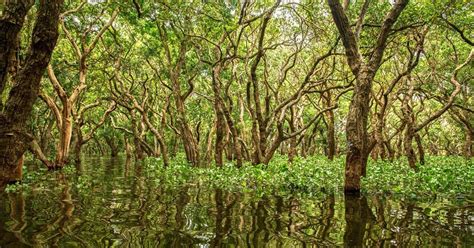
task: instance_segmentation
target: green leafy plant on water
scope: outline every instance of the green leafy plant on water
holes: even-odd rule
[[[418,165],[420,171],[416,172],[409,168],[404,160],[400,160],[392,162],[373,162],[369,164],[367,177],[363,178],[363,182],[362,187],[369,192],[387,192],[396,194],[421,197],[426,196],[446,196],[453,195],[472,194],[474,183],[474,173],[473,160],[466,159],[459,157],[429,157],[424,165]]]
[[[147,158],[141,166],[145,167],[146,176],[156,184],[170,188],[176,188],[195,185],[200,187],[215,188],[236,192],[253,192],[259,195],[271,194],[286,195],[300,194],[311,197],[329,193],[342,193],[342,188],[344,181],[344,160],[342,156],[331,161],[324,157],[295,158],[292,163],[288,163],[288,159],[284,156],[276,156],[269,165],[252,165],[248,163],[241,168],[237,168],[233,163],[227,163],[221,168],[216,167],[212,164],[205,168],[189,166],[184,156],[177,156],[171,162],[169,167],[165,168],[159,158]],[[416,198],[451,197],[465,198],[472,195],[474,184],[474,171],[473,160],[459,157],[428,157],[425,165],[418,165],[420,171],[416,172],[409,168],[405,159],[393,161],[370,161],[367,168],[367,176],[362,179],[362,191],[368,194],[393,194],[401,197]],[[6,192],[15,192],[21,189],[28,189],[31,184],[39,182],[51,175],[44,170],[30,171],[25,167],[22,184],[7,185]],[[80,175],[74,185],[79,190],[86,190],[101,182],[95,182],[91,175]],[[62,170],[67,176],[74,177],[76,170],[74,166],[67,166]]]
[[[10,193],[12,193],[20,191],[20,190],[25,186],[20,183],[21,182],[17,182],[14,184],[10,184],[6,186],[5,191],[5,192]]]
[[[5,187],[5,192],[10,193],[17,192],[23,189],[29,189],[30,184],[34,182],[38,181],[39,178],[41,174],[41,171],[29,171],[27,166],[23,165],[22,171],[23,173],[23,177],[21,182],[17,182],[14,184],[10,184]]]
[[[221,168],[217,168],[212,165],[208,168],[195,168],[188,165],[184,158],[175,159],[168,168],[163,168],[160,159],[148,158],[145,162],[148,173],[154,177],[157,183],[171,187],[177,187],[184,184],[198,184],[202,187],[219,188],[231,191],[239,191],[244,192],[253,191],[259,194],[304,194],[310,196],[328,193],[341,193],[344,180],[344,159],[340,157],[332,161],[322,157],[297,158],[290,164],[285,156],[274,158],[268,166],[246,164],[240,169],[229,163]],[[428,157],[425,165],[419,165],[419,173],[410,169],[404,159],[397,160],[392,162],[386,161],[370,161],[367,170],[367,177],[362,179],[362,187],[364,192],[370,194],[379,193],[392,194],[412,198],[423,198],[459,196],[470,195],[473,189],[474,179],[473,161],[458,157]]]

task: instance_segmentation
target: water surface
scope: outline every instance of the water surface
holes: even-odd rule
[[[338,195],[329,195],[316,199],[309,199],[298,195],[281,197],[270,195],[259,197],[251,193],[228,192],[195,184],[172,187],[162,185],[139,164],[121,159],[89,158],[73,173],[45,173],[44,180],[32,185],[30,190],[21,192],[0,194],[0,247],[224,247],[443,247],[472,247],[474,243],[474,206],[467,202],[461,203],[446,199],[438,199],[432,202],[416,202],[380,196],[346,197]]]

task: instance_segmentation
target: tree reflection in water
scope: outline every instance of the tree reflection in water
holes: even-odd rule
[[[32,186],[30,191],[0,194],[0,247],[38,246],[79,247],[100,247],[107,246],[130,247],[188,247],[192,246],[225,247],[295,247],[316,246],[377,247],[398,246],[402,247],[425,246],[468,246],[474,243],[472,232],[472,206],[415,202],[408,202],[381,196],[352,196],[330,195],[320,198],[306,198],[295,195],[285,197],[273,195],[259,197],[252,193],[229,192],[218,189],[209,189],[197,182],[191,185],[173,186],[163,184],[159,177],[152,177],[142,164],[119,158],[114,160],[102,159],[85,159],[80,170],[73,174],[47,173],[43,180]]]

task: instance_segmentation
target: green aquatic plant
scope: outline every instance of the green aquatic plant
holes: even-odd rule
[[[370,163],[368,169],[369,173],[363,180],[363,187],[367,192],[374,193],[386,192],[397,194],[411,196],[434,196],[467,195],[472,192],[474,183],[474,173],[473,160],[459,157],[428,157],[427,162],[423,165],[418,165],[419,171],[415,172],[407,166],[405,160],[398,160],[393,162],[379,161]]]
[[[17,182],[14,184],[10,184],[5,187],[5,192],[10,193],[12,193],[20,191],[20,190],[25,186],[20,183],[21,182]]]
[[[192,167],[186,160],[184,156],[175,156],[168,167],[164,167],[162,161],[158,158],[148,158],[136,166],[142,166],[146,177],[157,185],[175,189],[185,186],[197,186],[212,189],[221,189],[233,192],[252,192],[258,195],[304,195],[309,197],[332,193],[338,194],[343,192],[344,170],[344,157],[337,157],[332,161],[320,156],[303,158],[298,156],[290,164],[286,156],[277,156],[267,165],[253,165],[247,162],[239,169],[230,161],[218,168],[213,163],[204,167]],[[390,194],[401,197],[413,199],[442,197],[464,199],[472,194],[474,183],[474,171],[473,160],[459,157],[428,157],[425,165],[417,165],[420,171],[416,172],[409,167],[405,159],[401,159],[393,161],[369,161],[367,175],[362,181],[363,192],[367,194]],[[46,179],[51,177],[51,173],[44,170],[30,170],[25,167],[22,183],[7,186],[6,192],[15,192],[21,189],[27,189],[33,184],[40,184]],[[71,179],[75,178],[72,185],[79,190],[88,190],[102,183],[87,175],[75,176],[76,170],[74,166],[68,166],[63,169],[64,174]]]
[[[309,196],[327,193],[342,193],[342,188],[344,176],[344,165],[342,156],[331,161],[323,157],[317,157],[297,158],[290,164],[285,156],[278,156],[267,165],[257,165],[245,164],[239,169],[230,162],[221,167],[210,165],[206,168],[192,167],[181,157],[172,161],[169,167],[163,167],[160,160],[152,158],[146,159],[144,164],[149,174],[153,176],[158,183],[175,187],[185,184],[199,184],[206,187],[245,192],[253,191],[261,195],[266,194],[277,194],[281,195],[294,194],[304,194]],[[462,197],[468,195],[472,192],[474,177],[472,161],[459,157],[428,157],[425,165],[420,165],[417,173],[409,167],[404,159],[392,161],[369,161],[368,172],[362,183],[364,192],[368,194],[394,194],[402,197],[417,198],[430,198],[440,196],[446,197],[455,196]]]

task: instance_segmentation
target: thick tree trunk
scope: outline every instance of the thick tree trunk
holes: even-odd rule
[[[32,6],[34,2],[33,0],[18,0],[16,1],[6,1],[2,16],[0,19],[0,111],[3,110],[2,96],[7,82],[8,74],[10,68],[13,62],[12,57],[15,57],[18,48],[19,40],[19,34],[23,26],[26,14]]]
[[[150,121],[147,116],[147,114],[142,108],[142,113],[143,119],[145,123],[151,131],[153,134],[155,139],[158,141],[160,149],[164,167],[167,167],[169,164],[168,151],[165,142],[164,137],[163,139],[164,134],[162,130],[160,131],[156,128],[153,125]],[[157,156],[159,155],[155,153],[156,157]]]
[[[297,155],[297,138],[295,137],[293,137],[289,139],[289,143],[288,156],[289,161],[292,162]]]
[[[297,157],[297,145],[298,141],[296,136],[294,136],[290,138],[288,143],[288,158],[291,163],[296,155]],[[291,107],[290,110],[291,115],[288,125],[289,123],[289,129],[291,133],[297,132],[296,131],[296,124],[297,114],[293,107]],[[273,153],[270,157],[269,161],[273,155]]]
[[[404,137],[402,133],[400,133],[397,138],[396,147],[395,157],[396,159],[400,158],[403,154],[403,141]]]
[[[360,177],[365,175],[368,156],[371,148],[367,133],[367,126],[370,97],[373,79],[381,63],[390,31],[399,16],[408,3],[408,0],[399,0],[395,1],[390,10],[386,15],[380,29],[374,48],[366,62],[362,59],[362,55],[359,51],[358,36],[360,30],[353,31],[348,18],[343,7],[339,0],[328,0],[328,4],[331,10],[331,14],[341,37],[343,43],[348,64],[353,74],[356,78],[356,82],[347,118],[346,128],[347,144],[346,166],[345,173],[345,184],[344,188],[346,193],[356,193],[360,191]],[[363,22],[364,12],[361,12],[359,22]]]
[[[404,149],[410,168],[417,170],[416,163],[416,156],[413,148],[413,144],[412,143],[415,136],[415,132],[414,131],[413,126],[411,123],[407,123],[403,141]]]
[[[181,137],[187,159],[191,164],[195,166],[199,165],[199,151],[198,147],[197,142],[189,125],[187,121],[184,104],[180,94],[175,94],[175,101],[178,113],[177,120],[179,124],[181,133]]]
[[[78,141],[74,143],[74,162],[77,163],[81,163],[81,155],[83,143],[79,141]]]
[[[388,153],[388,159],[391,161],[393,161],[395,156],[395,151],[394,151],[392,146],[391,145],[390,140],[389,142],[388,140],[384,142],[384,145]]]
[[[144,152],[142,148],[140,134],[139,130],[139,125],[137,122],[137,117],[135,112],[133,109],[129,111],[131,118],[131,126],[133,134],[134,156],[135,155],[136,160],[141,160],[145,157]]]
[[[349,112],[347,118],[346,128],[347,148],[345,174],[345,192],[360,192],[360,178],[365,175],[366,168],[369,152],[369,142],[367,132],[367,125],[369,109],[370,94],[372,78],[366,73],[361,72],[358,81],[358,82],[354,89],[353,97],[349,108]]]
[[[142,146],[140,141],[141,140],[136,137],[134,137],[134,151],[135,157],[137,160],[141,160],[145,158],[144,152],[142,148]]]
[[[0,157],[0,187],[10,181],[19,180],[15,172],[23,155],[26,150],[31,139],[26,132],[26,124],[30,117],[33,106],[39,91],[41,78],[49,62],[58,37],[58,24],[60,11],[63,1],[61,0],[41,0],[34,29],[33,28],[32,41],[24,65],[13,79],[13,85],[10,91],[3,114],[0,115]],[[6,32],[5,30],[0,30],[0,34]]]
[[[239,139],[240,135],[239,131],[235,125],[229,110],[227,107],[224,107],[223,111],[226,121],[228,128],[230,131],[232,135],[232,139],[233,149],[237,165],[237,167],[241,167],[243,162],[242,147],[241,142]]]

